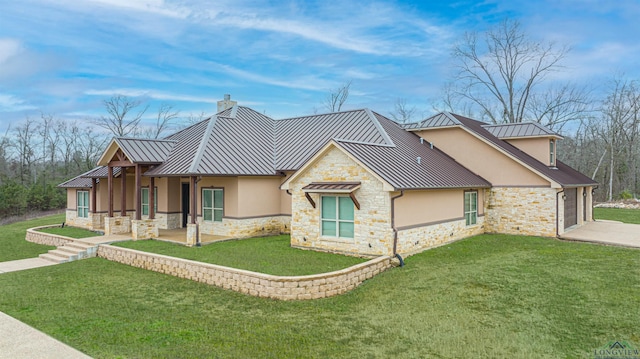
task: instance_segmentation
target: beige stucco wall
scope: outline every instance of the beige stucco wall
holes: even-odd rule
[[[448,190],[417,190],[405,191],[403,196],[399,198],[395,201],[395,225],[398,228],[423,224],[428,226],[434,222],[457,220],[464,217],[464,194],[465,190],[459,189],[450,189]],[[478,189],[478,215],[484,215],[484,189]],[[397,196],[400,192],[393,192],[392,196]]]
[[[467,168],[486,179],[495,186],[549,186],[550,183],[486,143],[460,128],[447,128],[443,129],[435,129],[415,132],[420,136],[429,141]]]
[[[485,228],[487,233],[497,233],[556,237],[556,199],[557,189],[541,187],[494,187],[486,191]],[[563,229],[563,202],[558,205],[559,227]]]
[[[544,164],[550,166],[549,159],[550,161],[549,142],[551,138],[545,137],[537,137],[535,138],[522,138],[508,139],[505,141],[511,144],[525,152]]]
[[[289,187],[292,194],[291,240],[291,246],[354,254],[367,255],[387,255],[392,253],[393,237],[390,220],[390,193],[383,190],[383,183],[349,157],[339,149],[332,147],[290,182]],[[302,187],[312,182],[361,181],[361,187],[354,192],[361,206],[360,210],[354,209],[354,238],[345,238],[323,237],[320,232],[320,193],[311,193],[310,195],[317,205],[315,209],[306,198]]]
[[[282,192],[279,188],[283,177],[269,176],[259,176],[257,177],[238,177],[238,211],[239,217],[251,217],[281,214],[281,206]]]

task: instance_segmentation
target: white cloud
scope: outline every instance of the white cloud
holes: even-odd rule
[[[8,38],[0,38],[0,65],[4,64],[6,61],[22,52],[22,46],[20,41],[14,39]]]
[[[110,6],[116,8],[120,8],[126,10],[130,10],[160,15],[167,17],[183,19],[191,14],[191,10],[181,7],[168,5],[164,0],[91,0],[91,2],[98,3],[102,5]]]
[[[112,96],[121,95],[129,97],[144,97],[156,100],[167,101],[176,101],[198,103],[205,103],[216,104],[221,98],[204,97],[170,93],[149,89],[123,88],[117,88],[115,89],[104,89],[100,90],[96,89],[90,89],[83,92],[87,95],[94,96]],[[242,104],[248,106],[263,104],[260,102],[256,102],[242,101]]]
[[[17,97],[12,95],[0,93],[0,111],[7,112],[12,112],[28,110],[34,109],[37,107],[30,105],[26,104],[24,100],[20,99]]]

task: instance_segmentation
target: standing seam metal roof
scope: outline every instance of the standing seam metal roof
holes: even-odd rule
[[[484,125],[482,126],[495,136],[501,139],[509,138],[532,137],[555,137],[562,138],[561,136],[536,122],[525,122],[521,123],[504,124],[488,125]]]
[[[125,138],[115,138],[115,141],[129,159],[134,163],[142,163],[146,164],[151,163],[161,163],[165,161],[176,143],[176,141],[168,140],[143,139]]]

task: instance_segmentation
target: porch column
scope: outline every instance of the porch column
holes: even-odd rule
[[[197,212],[197,185],[196,176],[192,176],[190,177],[191,187],[191,219],[191,224],[196,224]]]
[[[108,217],[113,217],[113,168],[112,166],[108,166],[108,177],[107,175],[108,181]]]
[[[141,220],[141,168],[139,164],[136,164],[135,167],[135,219],[137,220]]]
[[[155,202],[155,178],[150,176],[149,202],[149,219],[155,219],[155,210],[154,206]]]
[[[124,217],[126,216],[127,199],[126,198],[126,167],[121,167],[121,216]]]
[[[91,199],[91,213],[96,213],[96,208],[97,208],[96,204],[97,194],[97,180],[96,178],[92,178],[91,180],[92,184]]]

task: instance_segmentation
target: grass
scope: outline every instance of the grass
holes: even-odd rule
[[[45,228],[38,231],[52,234],[61,235],[72,238],[84,238],[98,236],[102,234],[82,228],[67,226],[63,227],[57,227]]]
[[[36,257],[40,254],[45,253],[49,250],[56,247],[27,242],[25,239],[26,229],[38,226],[63,223],[65,214],[58,214],[27,221],[19,222],[0,226],[0,262]]]
[[[620,221],[625,223],[640,224],[640,210],[636,209],[609,208],[594,208],[594,218],[596,219],[615,220]]]
[[[149,252],[199,261],[275,275],[309,275],[343,269],[367,261],[361,258],[290,248],[290,238],[287,234],[279,236],[262,237],[213,243],[200,247],[187,247],[183,245],[152,240],[119,242],[113,245]]]
[[[109,262],[98,258],[0,275],[0,310],[41,330],[96,358],[332,358],[427,358],[500,357],[523,358],[593,357],[593,350],[612,340],[626,340],[640,345],[640,250],[537,238],[501,235],[480,235],[407,258],[405,267],[386,271],[345,295],[315,301],[285,302],[256,298],[190,281]]]

